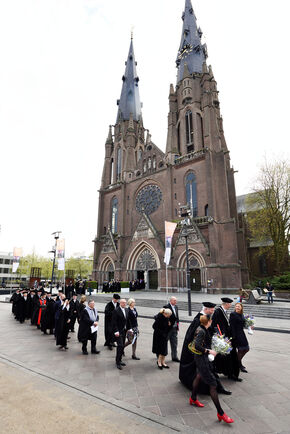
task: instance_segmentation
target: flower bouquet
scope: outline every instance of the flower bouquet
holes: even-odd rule
[[[229,354],[232,350],[232,346],[229,338],[228,338],[223,335],[216,333],[215,333],[212,338],[212,349],[215,351],[219,354],[224,355],[224,356]],[[209,354],[209,360],[213,362],[213,356]]]
[[[255,325],[255,321],[254,316],[250,314],[247,314],[244,316],[245,320],[245,326],[248,330],[248,334],[252,335],[253,333],[252,327]]]

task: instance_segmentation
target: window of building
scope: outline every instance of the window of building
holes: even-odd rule
[[[179,155],[180,153],[180,124],[179,122],[177,129],[177,144]]]
[[[206,216],[208,216],[208,204],[205,205],[204,214]]]
[[[137,157],[138,163],[142,158],[142,149],[139,148],[138,151]]]
[[[110,184],[113,184],[114,176],[114,160],[112,157],[111,162],[111,177]]]
[[[122,166],[122,149],[119,147],[117,151],[117,180],[120,180],[121,176]]]
[[[200,136],[201,145],[203,149],[204,147],[204,143],[203,126],[203,120],[200,114],[201,113],[197,113],[197,132],[199,138]]]
[[[174,184],[176,184],[176,178],[174,178]]]
[[[112,201],[112,210],[111,215],[112,213],[111,225],[111,229],[113,234],[117,233],[118,215],[118,201],[116,197],[114,197]]]
[[[186,138],[187,152],[191,152],[194,150],[194,146],[193,127],[192,113],[189,109],[186,113],[185,118],[186,134]]]
[[[177,216],[177,209],[175,209],[175,216]]]
[[[148,159],[148,170],[150,170],[152,165],[152,161],[150,156]]]
[[[153,164],[152,162],[153,169],[156,169],[156,156],[153,156]]]
[[[9,259],[5,259],[4,263],[6,264],[10,264],[10,260]]]
[[[186,177],[186,196],[187,204],[190,206],[192,218],[197,216],[197,199],[196,178],[194,172],[190,172]]]
[[[143,172],[145,173],[147,169],[146,159],[145,161],[144,159],[143,166]]]
[[[177,195],[178,194],[174,193],[174,198],[177,199]]]

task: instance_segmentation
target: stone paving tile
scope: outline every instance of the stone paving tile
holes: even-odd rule
[[[151,352],[152,336],[152,320],[140,319],[140,327],[141,331],[137,351],[140,361],[132,361],[131,350],[127,349],[124,361],[128,364],[121,372],[115,368],[115,351],[108,351],[103,345],[104,341],[101,314],[100,329],[97,346],[102,354],[83,356],[75,334],[71,334],[68,352],[57,351],[53,337],[43,335],[37,330],[27,324],[20,325],[14,321],[10,313],[10,306],[0,304],[0,353],[19,361],[34,369],[44,371],[51,375],[78,386],[84,386],[91,393],[100,392],[164,417],[177,420],[208,433],[218,433],[229,432],[242,434],[287,432],[290,422],[290,360],[289,335],[256,331],[250,338],[251,351],[245,357],[245,364],[249,370],[249,374],[242,374],[243,383],[235,383],[221,376],[224,387],[232,391],[232,396],[220,395],[222,406],[227,413],[235,419],[235,423],[230,426],[223,423],[219,424],[216,418],[216,411],[209,396],[198,396],[205,405],[202,410],[188,404],[190,393],[178,382],[178,373],[179,365],[168,358],[170,369],[161,371],[156,368],[156,359]],[[182,325],[179,339],[180,349],[187,326]]]

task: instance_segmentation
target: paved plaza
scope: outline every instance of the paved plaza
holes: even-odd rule
[[[205,403],[205,408],[199,409],[188,405],[189,392],[178,381],[178,364],[169,360],[170,369],[162,372],[156,368],[156,360],[151,352],[152,336],[152,319],[140,318],[140,337],[138,343],[137,353],[141,360],[136,362],[131,359],[131,349],[127,348],[124,360],[127,364],[123,371],[116,370],[114,360],[114,353],[103,347],[103,317],[101,313],[98,347],[101,351],[100,355],[83,356],[75,334],[71,333],[68,352],[59,351],[56,347],[53,337],[43,335],[28,323],[21,325],[12,318],[10,304],[0,302],[0,367],[1,407],[5,414],[0,423],[0,433],[68,433],[133,432],[250,433],[290,433],[290,358],[289,334],[257,331],[249,339],[251,350],[245,359],[249,374],[242,374],[243,382],[238,384],[223,379],[224,386],[233,392],[232,396],[220,396],[223,408],[236,422],[230,426],[216,420],[216,412],[209,397],[201,395],[200,400]],[[40,396],[45,398],[47,406],[46,417],[55,421],[53,425],[42,424],[40,430],[35,430],[25,419],[32,413],[23,411],[23,401],[28,407],[33,406],[36,420],[38,415],[37,406],[42,406]],[[61,423],[62,416],[59,416],[59,425],[55,423],[58,412],[55,405],[60,405],[61,414],[68,418],[67,425]],[[189,324],[181,323],[179,346],[180,352],[184,335]],[[18,413],[23,421],[22,430],[16,430],[15,420]],[[82,418],[92,422],[79,429]],[[15,399],[4,388],[12,388]],[[71,427],[71,417],[75,422],[75,426]],[[5,387],[5,377],[8,382]],[[9,384],[10,377],[13,384]]]

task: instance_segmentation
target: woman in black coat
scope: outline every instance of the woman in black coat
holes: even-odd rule
[[[159,314],[155,317],[155,321],[152,327],[154,328],[153,339],[152,352],[155,353],[158,358],[157,364],[159,369],[169,368],[169,366],[165,364],[165,356],[168,354],[167,349],[167,338],[168,334],[171,324],[169,320],[172,313],[171,309],[162,308]]]
[[[140,360],[140,358],[136,356],[136,351],[138,335],[139,335],[138,322],[137,317],[138,319],[138,313],[135,307],[135,300],[132,298],[130,298],[127,303],[128,305],[128,318],[131,324],[132,329],[134,333],[127,334],[127,342],[125,343],[125,347],[131,344],[132,344],[132,359],[135,360]]]
[[[237,353],[238,359],[240,366],[241,372],[247,372],[246,368],[242,364],[242,359],[249,350],[249,344],[244,331],[245,323],[245,319],[243,313],[243,307],[241,303],[236,303],[235,307],[235,311],[230,314],[230,324],[232,337],[234,346],[237,348]]]
[[[67,345],[67,341],[69,330],[70,317],[69,300],[64,298],[63,303],[60,307],[59,313],[60,313],[58,326],[56,332],[56,343],[57,347],[59,344],[59,349],[64,349],[64,350],[68,349]]]

